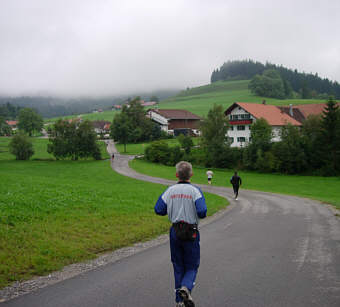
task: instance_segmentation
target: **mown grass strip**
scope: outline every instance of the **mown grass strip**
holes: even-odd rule
[[[293,195],[319,200],[331,204],[340,210],[340,177],[329,177],[307,176],[294,175],[272,174],[264,174],[253,172],[247,172],[241,171],[239,173],[242,178],[243,183],[241,189],[245,189]],[[174,175],[174,171],[173,167],[164,166],[159,164],[155,164],[142,160],[134,160],[129,163],[131,167],[138,172],[152,176],[164,178],[168,179],[172,179]],[[213,179],[213,185],[231,187],[229,180],[233,174],[233,170],[213,169],[214,174]],[[194,175],[191,182],[206,184],[207,182],[206,169],[202,168],[194,168]]]

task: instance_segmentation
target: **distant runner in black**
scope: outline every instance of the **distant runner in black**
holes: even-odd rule
[[[230,182],[233,186],[233,187],[235,198],[236,201],[238,198],[238,194],[239,188],[242,183],[242,182],[241,178],[237,175],[237,173],[236,171],[232,177],[231,176]]]

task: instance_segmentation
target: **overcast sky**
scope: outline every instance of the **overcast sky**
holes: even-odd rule
[[[253,59],[262,62],[266,61],[307,72],[318,72],[320,76],[340,81],[340,0],[334,0],[255,0],[139,0],[0,0],[0,94],[20,95],[25,94],[44,94],[77,96],[92,95],[114,95],[128,92],[170,88],[185,88],[209,83],[212,70],[229,60]]]

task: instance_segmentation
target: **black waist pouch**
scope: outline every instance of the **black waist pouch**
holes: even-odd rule
[[[181,222],[174,223],[173,225],[176,235],[177,238],[183,241],[195,241],[196,237],[197,239],[198,228],[196,224],[190,224],[183,221],[179,221]]]

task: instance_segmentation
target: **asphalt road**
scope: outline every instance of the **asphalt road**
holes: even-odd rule
[[[240,190],[239,201],[231,200],[231,208],[212,222],[201,227],[201,264],[193,296],[197,306],[255,306],[305,306],[340,307],[340,221],[328,207],[312,200],[260,192]],[[3,306],[51,306],[105,307],[110,306],[174,306],[174,297],[172,269],[170,261],[168,242],[146,250],[116,262],[4,303]],[[120,173],[141,179],[170,185],[173,182],[137,174],[128,167],[128,157],[115,154],[113,168]],[[202,185],[203,190],[215,193],[231,199],[232,193],[231,189]]]

